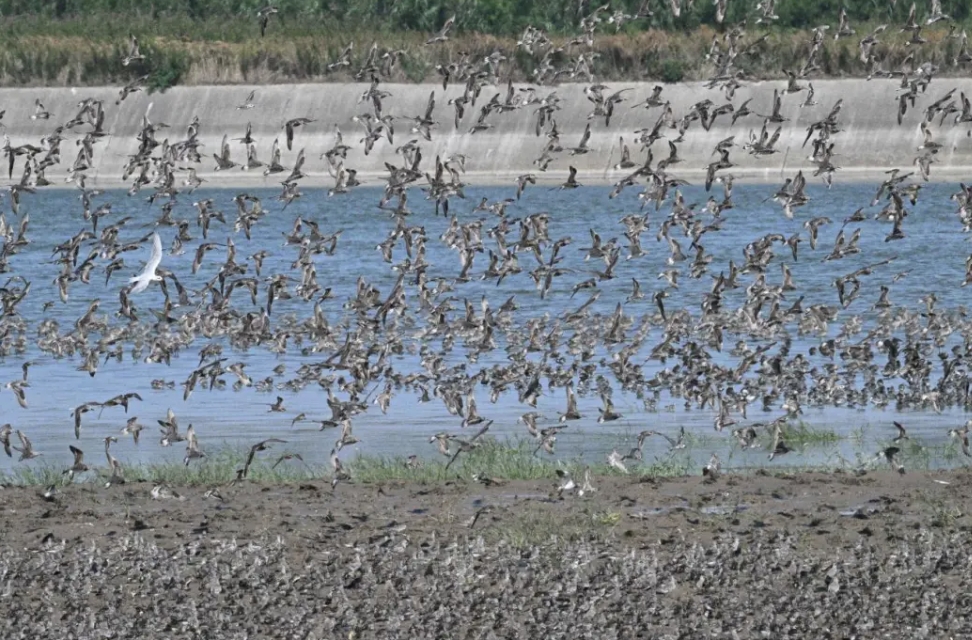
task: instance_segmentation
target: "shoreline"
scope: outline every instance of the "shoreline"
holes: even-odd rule
[[[244,483],[207,497],[201,488],[153,500],[146,485],[105,489],[71,486],[51,502],[30,491],[4,490],[3,595],[10,613],[3,624],[36,637],[55,636],[52,625],[75,624],[79,630],[111,629],[113,638],[171,638],[173,627],[208,630],[218,623],[221,633],[235,636],[280,635],[307,638],[481,638],[485,628],[502,637],[536,633],[550,638],[595,637],[710,637],[809,636],[823,627],[841,635],[957,637],[969,625],[961,587],[972,579],[966,555],[972,498],[958,490],[967,484],[967,472],[947,487],[920,474],[881,472],[863,477],[823,478],[812,474],[734,479],[644,482],[627,478],[597,481],[595,494],[550,499],[548,481],[487,487],[477,484],[356,486],[309,482],[283,488]],[[56,622],[44,614],[54,605],[62,614]],[[91,608],[90,594],[97,593],[100,607]],[[860,606],[841,606],[851,596]]]
[[[22,519],[13,526],[21,528],[53,506],[66,518],[61,524],[71,525],[70,512],[93,508],[105,527],[124,527],[140,510],[145,516],[177,510],[201,511],[217,505],[232,511],[248,508],[246,503],[255,500],[254,509],[285,513],[307,511],[307,515],[374,510],[420,528],[434,525],[434,512],[452,512],[450,523],[457,529],[480,533],[492,527],[497,535],[540,512],[551,521],[562,520],[578,528],[577,533],[594,532],[603,524],[631,526],[701,518],[715,525],[729,517],[751,521],[776,517],[783,511],[809,520],[821,514],[833,524],[894,516],[901,526],[918,520],[926,526],[937,526],[929,516],[941,516],[944,509],[956,509],[948,527],[972,526],[972,497],[960,492],[972,473],[969,468],[937,471],[908,471],[902,474],[884,468],[860,473],[769,469],[746,474],[722,473],[713,480],[701,474],[676,477],[592,474],[587,492],[581,491],[582,477],[577,478],[577,488],[562,490],[563,479],[555,476],[530,480],[506,480],[485,475],[463,479],[457,475],[439,482],[395,480],[362,483],[352,479],[332,485],[328,477],[282,482],[245,481],[191,486],[148,482],[123,483],[106,488],[94,483],[76,483],[58,487],[46,498],[47,489],[39,486],[3,487],[5,503],[18,506]],[[615,514],[609,523],[577,521],[576,517],[593,509]],[[227,532],[249,530],[247,522],[226,521]],[[533,532],[539,544],[551,534],[542,529]],[[474,524],[467,519],[478,515],[495,514]]]

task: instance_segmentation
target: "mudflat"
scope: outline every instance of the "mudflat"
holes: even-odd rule
[[[558,480],[491,482],[459,480],[437,483],[331,484],[329,479],[268,485],[249,482],[220,487],[162,487],[136,482],[106,488],[91,482],[61,487],[48,499],[38,487],[3,488],[0,581],[3,637],[91,637],[140,637],[433,638],[599,637],[638,638],[861,637],[969,637],[972,569],[968,559],[972,505],[969,471],[909,472],[724,474],[712,482],[700,477],[663,479],[614,476],[591,478],[594,492],[558,492]]]

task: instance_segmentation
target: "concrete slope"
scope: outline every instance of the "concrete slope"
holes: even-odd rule
[[[536,105],[487,117],[492,128],[472,135],[469,131],[483,106],[496,94],[505,99],[505,87],[487,87],[456,129],[449,99],[462,95],[462,86],[382,85],[391,95],[384,100],[384,112],[396,115],[394,144],[382,139],[367,157],[360,142],[365,128],[351,118],[370,111],[370,103],[359,101],[367,84],[178,87],[161,94],[138,93],[116,106],[117,88],[0,89],[0,109],[7,111],[2,121],[13,145],[35,143],[75,115],[78,101],[89,96],[105,102],[107,136],[96,146],[96,167],[89,171],[89,184],[118,185],[128,156],[139,147],[136,138],[146,112],[152,122],[171,125],[157,136],[174,142],[185,138],[187,125],[198,115],[205,156],[198,175],[225,186],[277,184],[258,170],[213,172],[212,154],[218,150],[223,134],[240,138],[250,122],[261,161],[267,161],[274,138],[285,144],[283,125],[286,119],[303,116],[315,121],[298,129],[292,151],[283,150],[283,164],[289,167],[300,148],[306,149],[308,179],[322,185],[332,181],[320,156],[335,143],[334,126],[339,125],[352,149],[345,164],[370,182],[385,172],[385,163],[404,164],[396,148],[415,138],[422,144],[423,168],[432,171],[435,155],[465,154],[469,184],[507,182],[520,173],[535,172],[546,182],[562,182],[570,165],[576,166],[581,184],[612,182],[629,172],[611,169],[620,159],[620,137],[629,142],[633,161],[641,163],[645,153],[633,142],[636,130],[654,125],[661,109],[631,108],[651,94],[651,83],[612,84],[604,94],[627,88],[608,126],[602,117],[588,119],[594,105],[586,98],[582,83],[540,88],[536,94],[543,98],[555,91],[562,101],[555,117],[564,149],[578,145],[586,124],[591,123],[590,153],[572,156],[561,152],[542,175],[534,164],[548,139],[535,133]],[[801,106],[807,91],[783,96],[783,130],[774,155],[753,157],[741,148],[752,130],[758,133],[763,119],[755,115],[742,118],[733,127],[724,115],[707,131],[694,121],[677,148],[683,162],[670,168],[671,174],[700,181],[718,140],[734,135],[737,147],[730,158],[738,165],[730,171],[737,177],[774,182],[802,168],[808,175],[815,168],[809,161],[810,145],[803,146],[809,124],[825,117],[837,99],[844,99],[839,121],[843,130],[834,137],[838,180],[872,179],[891,167],[911,168],[923,139],[919,126],[927,106],[955,87],[955,104],[961,109],[960,91],[972,96],[972,79],[936,79],[897,125],[898,80],[814,80],[816,106]],[[937,116],[931,126],[935,142],[942,145],[932,169],[932,179],[956,179],[972,171],[972,126],[950,114],[941,125]],[[662,98],[670,102],[678,119],[695,103],[708,97],[717,106],[727,101],[721,91],[697,83],[664,86]],[[751,111],[770,114],[774,90],[784,90],[785,82],[755,82],[738,88],[732,101],[737,108],[748,99]],[[74,143],[87,128],[86,124],[67,133],[60,165],[47,170],[48,179],[63,181],[77,148]],[[430,93],[435,93],[434,126],[430,143],[412,131],[413,118],[424,114]],[[36,98],[53,114],[49,120],[32,120]],[[235,109],[255,87],[255,108],[247,110]],[[666,140],[660,140],[652,149],[656,161],[669,153]],[[231,141],[234,161],[246,159],[242,144]],[[674,140],[679,132],[665,128],[664,136]]]

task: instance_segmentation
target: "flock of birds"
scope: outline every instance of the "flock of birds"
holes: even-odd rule
[[[492,403],[511,395],[525,408],[520,422],[536,444],[536,455],[555,455],[558,434],[586,416],[578,410],[577,394],[600,395],[599,424],[622,418],[611,400],[616,389],[635,395],[649,412],[657,410],[664,394],[712,413],[715,432],[729,431],[742,448],[758,448],[767,433],[769,460],[788,453],[787,428],[806,406],[972,408],[972,353],[966,339],[947,350],[943,345],[971,328],[961,311],[939,310],[932,292],[918,311],[890,304],[890,286],[908,272],[889,276],[887,259],[838,275],[840,260],[860,253],[861,229],[844,229],[871,216],[893,225],[886,241],[900,240],[940,146],[931,130],[935,120],[972,121],[969,99],[950,90],[919,114],[925,138],[915,159],[915,172],[892,169],[871,200],[845,219],[825,260],[834,264],[833,302],[803,307],[789,265],[777,259],[779,250],[797,262],[803,242],[814,252],[832,218],[813,216],[791,237],[769,232],[742,247],[742,262],[716,265],[704,245],[732,221],[724,213],[733,210],[732,152],[772,156],[784,122],[780,103],[797,95],[805,107],[817,104],[811,82],[826,26],[814,30],[808,57],[763,115],[748,103],[731,102],[743,79],[734,63],[753,49],[740,25],[716,38],[707,56],[715,70],[709,86],[726,94],[723,105],[704,99],[677,115],[659,85],[643,100],[594,82],[583,91],[592,108],[586,130],[573,148],[560,143],[557,91],[541,96],[541,86],[566,79],[593,81],[593,37],[598,28],[633,17],[610,13],[606,4],[582,20],[583,35],[566,46],[582,50],[566,68],[552,63],[559,51],[541,30],[529,28],[516,47],[540,59],[531,85],[518,89],[502,78],[503,52],[476,62],[465,57],[438,69],[444,87],[459,82],[465,92],[447,103],[457,130],[470,110],[479,109],[468,136],[487,129],[507,113],[532,109],[544,150],[533,162],[541,172],[562,158],[586,154],[592,127],[607,126],[623,102],[642,109],[653,124],[635,132],[642,157],[625,145],[611,199],[637,186],[639,211],[620,219],[624,241],[592,228],[583,259],[603,266],[580,278],[562,264],[567,248],[579,239],[556,235],[557,213],[513,214],[524,192],[538,181],[534,172],[521,175],[511,196],[456,214],[455,201],[464,197],[466,158],[458,154],[426,163],[422,148],[444,124],[443,107],[432,92],[424,112],[409,119],[390,115],[381,80],[406,52],[371,50],[355,77],[367,81],[360,100],[368,108],[353,120],[366,131],[358,146],[347,144],[337,128],[333,145],[321,158],[335,181],[327,196],[343,195],[361,185],[348,155],[394,140],[396,126],[405,120],[416,137],[397,148],[402,166],[390,165],[378,208],[394,225],[376,249],[398,276],[384,291],[361,276],[351,297],[336,302],[331,288],[318,282],[319,258],[338,253],[342,231],[325,232],[317,221],[297,216],[280,246],[270,237],[267,248],[247,257],[238,256],[232,234],[259,238],[265,216],[281,216],[301,194],[306,154],[299,147],[291,165],[283,165],[314,114],[288,119],[267,163],[259,161],[250,128],[238,139],[245,162],[235,162],[229,132],[213,155],[215,172],[255,169],[282,179],[281,210],[271,211],[258,196],[243,192],[233,198],[235,220],[210,199],[194,202],[199,241],[191,269],[195,275],[217,247],[225,252],[205,285],[191,291],[165,263],[194,242],[191,219],[177,217],[177,203],[205,182],[196,173],[205,163],[196,117],[180,140],[157,139],[169,125],[145,118],[124,171],[130,197],[150,189],[147,201],[159,210],[147,235],[131,239],[133,216],[116,219],[103,191],[85,185],[105,130],[106,104],[89,98],[37,143],[4,141],[9,177],[22,166],[20,178],[8,187],[13,222],[0,213],[0,273],[11,274],[0,290],[0,357],[23,360],[23,375],[3,386],[25,410],[30,400],[28,349],[54,359],[77,357],[80,370],[94,377],[105,360],[132,358],[164,365],[178,352],[197,349],[200,364],[182,384],[184,401],[198,388],[259,389],[324,390],[330,413],[316,422],[340,433],[330,452],[333,485],[352,476],[338,454],[357,439],[352,424],[373,406],[384,413],[411,393],[421,402],[440,402],[464,433],[440,432],[429,437],[449,466],[481,445],[493,421],[479,411],[477,389],[484,389]],[[37,285],[18,275],[17,255],[31,243],[31,219],[22,199],[51,184],[44,172],[61,165],[62,143],[73,134],[79,151],[66,173],[78,191],[85,228],[52,248],[60,273],[52,284],[62,304],[101,275],[118,297],[111,309],[95,298],[69,328],[48,317],[32,325],[18,310]],[[760,122],[742,145],[733,136],[718,143],[704,187],[722,186],[702,207],[685,202],[674,168],[681,162],[678,147],[697,123],[707,131],[717,118]],[[663,287],[647,293],[637,277],[609,315],[595,312],[603,283],[616,279],[619,262],[643,258],[642,238],[652,225],[669,253]],[[496,305],[485,295],[476,304],[461,293],[473,281],[506,282],[531,280],[540,300],[561,291],[588,294],[587,301],[559,316],[519,317],[516,294]],[[910,56],[908,70],[884,71],[875,53],[882,26],[859,42],[872,75],[900,78],[899,118],[904,118],[933,82],[937,69]],[[287,383],[255,379],[223,351],[261,348],[285,356],[295,343],[320,359],[302,364]],[[833,183],[842,102],[839,98],[825,117],[807,127],[815,175]],[[428,236],[408,197],[420,191],[450,222],[438,241],[458,256],[458,271],[426,261]],[[642,459],[647,438],[664,438],[672,452],[686,446],[685,428],[675,435],[644,429],[628,453],[609,452],[607,462],[624,474]],[[185,465],[206,459],[194,426],[182,431],[172,409],[159,423],[161,446],[186,443]],[[771,195],[789,219],[810,202],[802,170]],[[14,420],[0,428],[5,453],[26,462],[41,455]],[[141,401],[136,391],[101,402],[87,402],[73,409],[74,436],[81,440],[84,415]],[[681,307],[665,304],[684,278],[712,280],[702,299]],[[862,314],[845,313],[863,293],[877,287],[876,322],[862,337]],[[963,232],[972,231],[972,188],[964,186],[952,196]],[[125,255],[147,247],[150,256],[141,272],[119,286],[112,274],[128,270]],[[245,480],[257,456],[285,440],[272,437],[252,445],[234,481]],[[124,481],[124,466],[110,451],[118,435],[103,437],[110,486]],[[563,395],[566,408],[550,425],[536,408],[541,396]],[[905,27],[918,47],[922,28],[945,19],[936,0],[925,24],[911,17]],[[290,272],[262,273],[263,261],[278,249],[292,256]],[[72,443],[67,479],[90,470],[83,451]],[[896,469],[905,427],[897,424],[898,438],[878,454]],[[301,303],[302,319],[273,315],[279,300]],[[564,470],[560,490],[592,491],[590,474],[576,484]],[[820,337],[807,353],[793,352],[794,335]],[[749,405],[780,414],[770,421],[748,421]],[[136,302],[151,301],[156,282],[164,300],[147,316]],[[121,431],[137,443],[144,426],[133,416]],[[969,456],[969,424],[949,432]],[[396,357],[417,355],[419,371],[396,370]],[[426,43],[430,47],[449,38],[453,19]],[[342,322],[330,323],[324,309],[343,303]],[[145,58],[133,36],[125,65]],[[703,473],[717,478],[722,463],[714,453]],[[561,190],[580,187],[576,169],[571,167]],[[38,99],[32,120],[55,120]],[[498,362],[474,370],[481,357],[503,351]],[[843,13],[835,38],[854,34]],[[331,67],[351,67],[351,46]],[[140,87],[138,79],[121,89],[118,103]],[[167,256],[160,233],[176,231]],[[256,90],[234,108],[255,108]],[[761,2],[761,20],[772,18],[772,3]],[[479,96],[489,86],[502,87],[490,100]],[[208,240],[216,231],[229,234],[224,244]],[[286,451],[273,466],[302,457]],[[158,485],[152,496],[171,495],[171,489]],[[962,32],[961,63],[970,61]],[[269,410],[286,412],[281,396]],[[262,31],[274,12],[262,10]],[[775,258],[783,278],[771,278]],[[964,283],[972,282],[972,255]],[[666,153],[655,162],[656,142]],[[174,386],[157,379],[156,390]],[[718,358],[728,338],[734,345]],[[836,336],[829,326],[843,320]],[[422,465],[415,454],[405,464]]]

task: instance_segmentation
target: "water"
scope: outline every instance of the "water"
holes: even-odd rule
[[[669,265],[669,245],[655,236],[672,207],[650,208],[649,229],[641,236],[645,255],[630,260],[621,217],[638,212],[639,203],[631,189],[612,201],[605,186],[562,191],[532,186],[505,213],[510,220],[549,211],[551,240],[569,236],[573,241],[560,252],[567,273],[554,279],[549,294],[542,300],[529,274],[538,264],[529,250],[517,253],[522,272],[507,276],[500,285],[481,277],[497,244],[487,233],[500,219],[492,213],[472,211],[482,196],[493,202],[513,195],[515,187],[467,188],[466,200],[452,199],[452,211],[462,223],[482,219],[484,252],[477,255],[468,282],[454,284],[452,322],[462,319],[464,298],[480,313],[480,299],[485,296],[494,312],[513,294],[518,304],[512,326],[521,330],[529,320],[546,316],[548,333],[558,320],[564,331],[561,351],[568,368],[574,359],[566,350],[575,329],[561,318],[588,298],[592,290],[572,291],[573,286],[606,267],[603,259],[583,259],[594,228],[604,241],[616,237],[622,248],[614,279],[598,282],[601,293],[582,328],[605,322],[620,301],[631,323],[624,332],[629,340],[648,317],[648,335],[631,362],[643,365],[646,380],[679,366],[679,358],[648,359],[664,335],[652,294],[667,289],[666,312],[686,309],[697,324],[703,295],[731,260],[742,266],[744,246],[768,233],[802,234],[798,261],[779,243],[765,272],[768,286],[782,283],[781,263],[790,266],[796,287],[779,304],[784,311],[802,294],[804,310],[816,304],[839,306],[834,279],[873,263],[894,259],[861,278],[861,295],[830,324],[827,337],[836,337],[847,318],[860,317],[861,329],[850,341],[864,340],[877,321],[878,284],[889,284],[894,315],[922,311],[924,295],[935,293],[939,314],[961,310],[968,243],[949,196],[957,187],[928,183],[904,223],[905,239],[885,242],[892,224],[872,219],[880,207],[870,208],[868,221],[846,225],[845,234],[861,229],[860,254],[825,262],[844,219],[872,198],[876,185],[835,184],[832,190],[809,186],[810,202],[789,221],[768,197],[774,187],[737,185],[720,229],[706,233],[700,241],[713,259],[700,279],[689,276],[695,252],[681,228],[671,228],[688,260]],[[60,301],[55,281],[62,267],[52,261],[52,248],[86,228],[76,190],[46,190],[24,197],[20,214],[29,214],[28,245],[10,259],[8,275],[30,280],[32,290],[17,310],[27,324],[26,353],[11,353],[0,362],[0,382],[19,379],[21,362],[33,360],[25,410],[9,391],[0,392],[2,419],[27,433],[46,463],[68,463],[68,444],[77,444],[99,465],[102,438],[117,434],[131,415],[146,425],[139,447],[126,437],[112,451],[127,464],[182,460],[184,446],[159,447],[156,423],[172,407],[183,429],[192,422],[205,452],[226,445],[242,447],[272,436],[288,440],[277,451],[298,451],[311,461],[325,461],[338,433],[319,430],[312,421],[330,417],[325,391],[314,382],[298,393],[286,387],[301,365],[324,362],[335,351],[311,352],[291,336],[283,353],[273,353],[265,344],[245,351],[233,350],[224,337],[195,336],[190,347],[174,354],[169,365],[144,362],[146,348],[133,360],[133,344],[125,344],[123,361],[101,359],[95,376],[79,370],[79,356],[55,358],[35,344],[40,321],[55,320],[66,335],[95,298],[112,328],[129,322],[117,314],[120,289],[148,256],[148,246],[123,254],[125,265],[105,284],[105,260],[96,256],[89,284],[71,282],[67,302]],[[192,239],[177,256],[170,253],[176,229],[159,226],[166,251],[162,263],[193,293],[215,276],[226,255],[222,245],[206,255],[197,274],[190,273],[196,249],[203,240],[192,203],[210,197],[228,222],[212,221],[208,241],[224,244],[232,236],[241,265],[261,249],[270,253],[264,262],[256,307],[242,288],[233,293],[231,305],[243,315],[266,303],[268,274],[287,274],[300,280],[300,272],[292,267],[298,251],[284,242],[297,217],[318,223],[322,235],[342,231],[334,255],[314,255],[319,283],[334,295],[321,305],[333,328],[355,322],[344,306],[361,276],[386,296],[393,286],[406,250],[399,239],[390,265],[376,248],[396,225],[391,216],[376,207],[381,189],[363,186],[344,196],[327,197],[326,189],[306,187],[301,198],[283,210],[275,189],[255,190],[269,213],[253,227],[252,241],[233,229],[236,191],[212,189],[179,196],[172,218],[189,220]],[[695,438],[687,453],[700,465],[715,451],[731,466],[767,465],[765,450],[738,450],[729,430],[714,432],[712,408],[689,407],[663,387],[652,411],[633,393],[623,391],[607,365],[620,346],[598,343],[590,362],[612,385],[618,421],[597,425],[599,401],[595,384],[578,398],[582,417],[557,437],[557,457],[602,460],[610,450],[628,451],[640,430],[651,429],[674,436],[682,425]],[[801,420],[811,427],[834,430],[842,440],[778,458],[771,465],[832,463],[874,453],[894,435],[891,419],[905,421],[913,438],[932,448],[947,444],[947,429],[962,425],[967,415],[959,408],[909,408],[904,414],[872,405],[836,407],[803,399]],[[421,404],[413,391],[396,391],[386,416],[375,406],[353,420],[359,442],[344,453],[435,456],[429,437],[438,431],[460,432],[461,418],[449,414],[439,399]],[[408,224],[425,227],[429,282],[454,279],[460,271],[459,254],[438,239],[450,224],[412,189]],[[273,378],[270,390],[232,389],[233,374],[224,374],[225,390],[198,388],[184,402],[182,383],[200,363],[199,349],[214,342],[223,345],[224,366],[241,361],[254,381]],[[130,217],[117,236],[120,242],[135,242],[151,232],[160,207],[118,191],[97,197],[93,206],[112,202],[112,213],[100,221],[99,230]],[[406,351],[388,361],[402,376],[421,371],[419,332],[428,329],[425,314],[416,310],[414,273],[405,278],[409,313],[399,323]],[[526,410],[512,387],[492,405],[486,385],[475,392],[481,414],[495,421],[489,433],[499,438],[527,438],[517,419]],[[496,330],[497,348],[472,361],[460,338],[444,360],[446,367],[465,362],[468,375],[507,362],[506,332]],[[85,414],[80,442],[74,440],[72,409],[85,401],[103,401],[122,392],[139,392],[127,415],[118,407]],[[271,321],[276,328],[308,319],[314,304],[295,296],[274,302]],[[768,355],[777,354],[784,333],[766,341],[725,331],[722,353],[709,349],[715,364],[736,366],[741,359],[729,354],[738,339],[754,347],[775,342]],[[140,321],[153,331],[164,299],[158,283],[133,298]],[[799,334],[794,320],[785,326],[792,341],[790,357],[802,352],[814,367],[829,361],[806,353],[825,337]],[[566,405],[563,388],[548,389],[546,379],[537,409],[553,424]],[[758,399],[749,404],[748,419],[734,413],[739,426],[782,416],[782,396],[764,412]],[[740,274],[739,288],[726,291],[723,307],[728,310],[739,308],[756,274]],[[817,249],[811,251],[803,222],[814,216],[828,216],[834,223],[821,227]],[[943,369],[935,354],[961,342],[958,325],[942,345],[931,348],[932,385]],[[645,462],[668,459],[667,443],[656,437],[646,440]],[[707,196],[700,187],[685,187],[685,201],[703,206]],[[645,299],[627,302],[634,277],[640,281]],[[679,271],[677,290],[658,275],[669,268]],[[98,241],[87,240],[79,251],[79,266]],[[13,459],[0,456],[0,470],[7,472],[19,464]],[[152,380],[175,382],[175,389],[153,390]],[[283,398],[286,412],[268,411],[278,394]],[[519,237],[515,221],[506,238],[511,247]],[[7,212],[7,222],[16,230],[21,217]],[[889,375],[883,383],[897,388],[904,380]],[[874,363],[882,367],[887,357],[875,351]],[[707,225],[713,217],[703,211],[696,217]],[[892,333],[905,341],[907,331],[899,327]],[[300,412],[308,419],[291,425]],[[347,371],[324,371],[338,378]],[[285,374],[272,373],[282,363]]]

